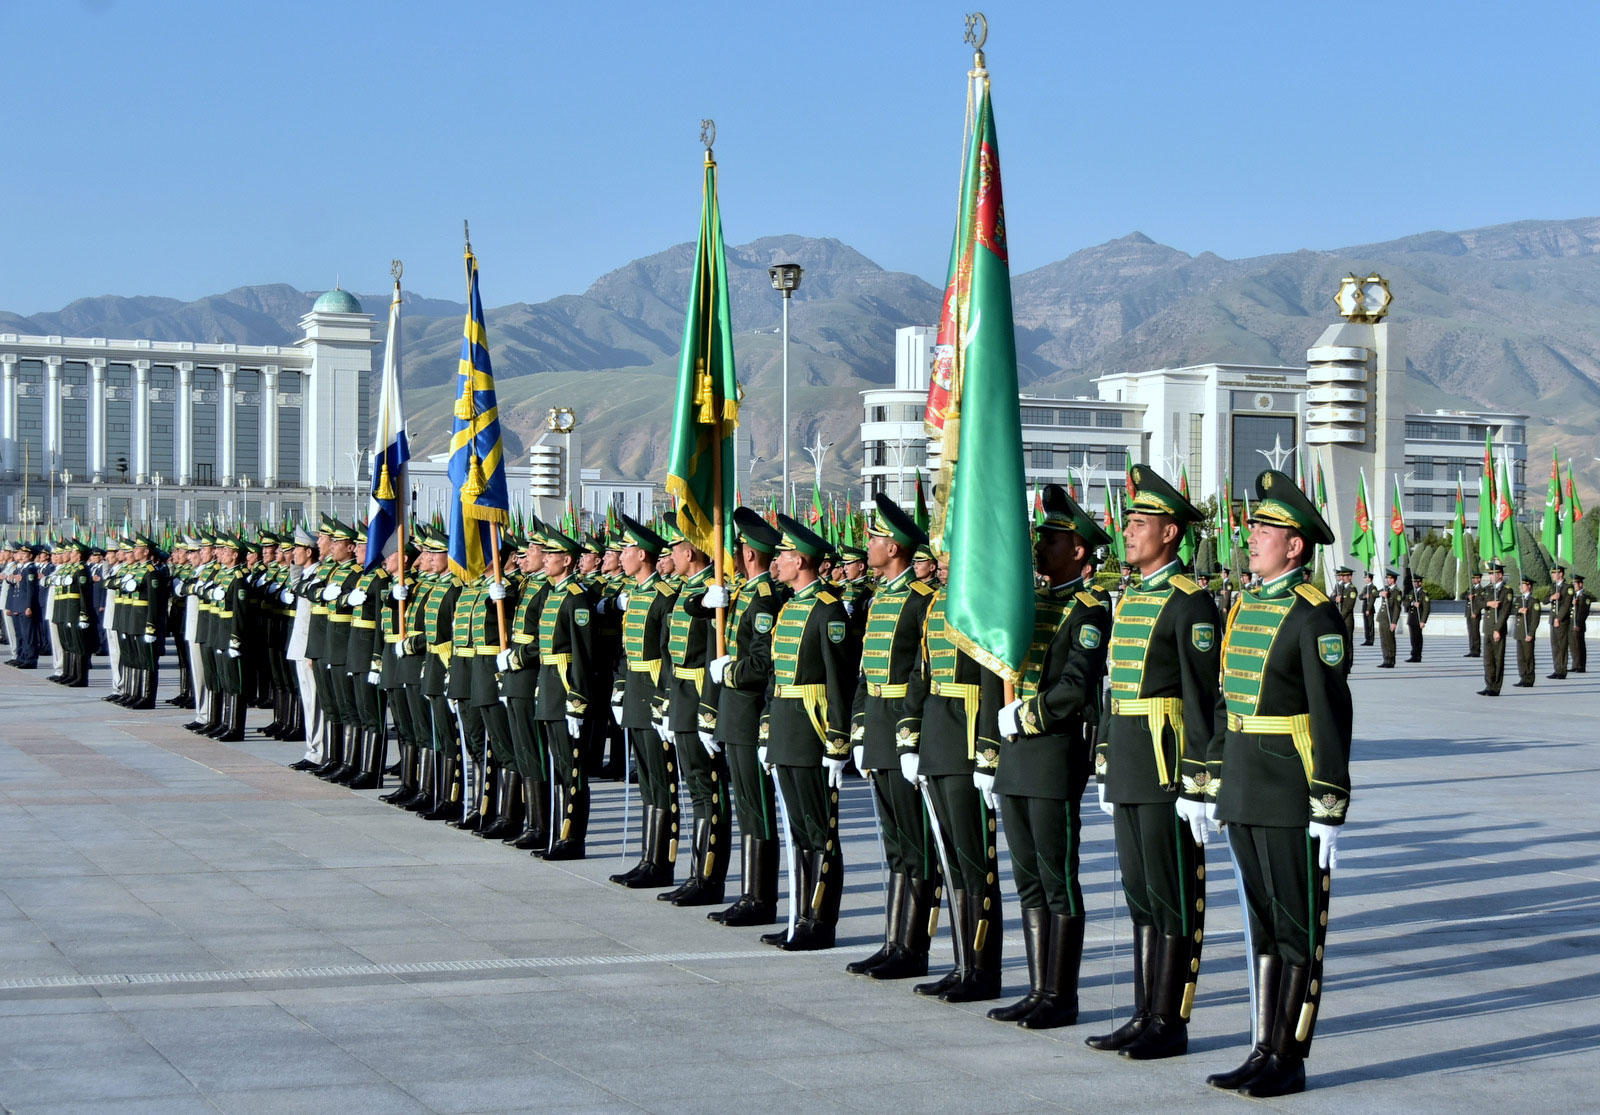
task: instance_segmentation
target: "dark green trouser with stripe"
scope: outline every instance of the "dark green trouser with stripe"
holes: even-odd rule
[[[1153,925],[1163,936],[1188,936],[1196,902],[1204,897],[1194,893],[1195,868],[1193,844],[1186,826],[1181,831],[1173,802],[1117,804],[1114,818],[1115,842],[1125,893],[1134,925]]]
[[[871,782],[877,804],[887,866],[890,874],[904,874],[916,880],[933,880],[938,878],[938,859],[922,796],[917,787],[905,779],[898,768],[873,770]]]
[[[741,834],[770,842],[779,838],[776,820],[773,780],[761,766],[758,759],[758,747],[754,744],[727,743],[725,747],[733,799]]]
[[[1258,954],[1279,955],[1287,965],[1306,966],[1315,948],[1320,926],[1311,901],[1318,871],[1315,849],[1305,828],[1270,827],[1229,823],[1225,829],[1241,873],[1249,912],[1253,949]]]
[[[1079,849],[1081,826],[1079,803],[1082,787],[1080,783],[1078,797],[1068,801],[1056,799],[1006,795],[1001,799],[1006,839],[1011,855],[1013,878],[1021,906],[1026,909],[1047,908],[1056,915],[1080,915],[1084,913],[1083,895],[1079,879]]]

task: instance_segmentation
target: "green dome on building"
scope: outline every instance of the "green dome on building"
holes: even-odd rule
[[[313,312],[356,314],[363,312],[359,301],[349,293],[337,287],[318,297],[312,308]]]

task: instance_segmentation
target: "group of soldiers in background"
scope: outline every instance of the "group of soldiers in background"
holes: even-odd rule
[[[359,789],[382,786],[391,727],[400,747],[391,804],[556,861],[585,856],[591,777],[637,778],[639,861],[611,880],[732,927],[779,923],[779,848],[789,864],[789,917],[761,940],[790,952],[833,947],[844,883],[838,801],[851,771],[870,781],[887,875],[882,946],[846,968],[876,981],[926,977],[941,904],[949,906],[954,967],[913,990],[948,1003],[1001,996],[1000,817],[1010,850],[1030,976],[1028,994],[988,1015],[1030,1029],[1074,1024],[1086,916],[1079,872],[1082,797],[1092,775],[1113,829],[1135,936],[1133,1019],[1087,1044],[1138,1061],[1182,1054],[1201,961],[1207,832],[1224,825],[1246,889],[1257,1027],[1246,1063],[1209,1082],[1262,1097],[1300,1090],[1319,995],[1329,876],[1348,803],[1350,613],[1306,581],[1306,559],[1333,535],[1299,489],[1280,473],[1262,473],[1251,519],[1253,580],[1219,600],[1178,561],[1178,540],[1200,513],[1154,471],[1135,465],[1124,533],[1131,569],[1116,604],[1092,576],[1107,534],[1059,487],[1047,489],[1035,529],[1036,629],[1021,674],[1009,684],[966,652],[946,616],[940,556],[907,513],[880,496],[865,547],[834,547],[799,521],[737,509],[733,566],[724,580],[669,515],[660,533],[623,515],[619,531],[579,539],[537,521],[523,533],[502,532],[488,572],[468,582],[452,570],[444,534],[415,526],[397,551],[368,565],[364,530],[325,516],[315,534],[194,532],[166,554],[139,535],[101,556],[68,544],[41,566],[36,553],[6,554],[22,616],[17,638],[35,634],[47,580],[62,683],[81,686],[101,629],[117,683],[108,700],[152,708],[164,639],[174,640],[181,683],[171,704],[197,709],[189,729],[222,740],[242,739],[246,708],[272,708],[266,735],[307,744],[295,767]],[[738,819],[741,893],[727,901]]]
[[[1506,641],[1515,640],[1519,678],[1515,687],[1532,687],[1535,682],[1536,631],[1547,607],[1550,624],[1551,680],[1563,679],[1572,673],[1586,673],[1586,627],[1591,605],[1581,574],[1568,582],[1564,565],[1552,567],[1552,586],[1545,606],[1537,599],[1531,578],[1523,576],[1519,593],[1513,593],[1504,579],[1505,567],[1499,562],[1488,564],[1490,583],[1484,584],[1480,573],[1474,573],[1466,595],[1469,642],[1467,656],[1484,658],[1485,688],[1478,692],[1483,696],[1499,696],[1503,684]]]

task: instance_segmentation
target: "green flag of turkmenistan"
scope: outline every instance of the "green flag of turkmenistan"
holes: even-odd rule
[[[1464,493],[1459,475],[1458,479],[1455,508],[1452,520],[1451,537],[1453,555],[1458,561],[1464,561],[1467,556],[1467,548],[1465,534],[1465,518]]]
[[[1479,485],[1478,504],[1478,541],[1480,562],[1487,563],[1493,561],[1500,556],[1497,522],[1497,492],[1490,434],[1486,431],[1485,448]]]
[[[1582,514],[1577,498],[1573,481],[1571,465],[1569,461],[1566,484],[1566,496],[1562,506],[1561,541],[1561,551],[1558,556],[1561,561],[1570,564],[1575,560],[1575,522]]]
[[[1363,471],[1359,476],[1350,547],[1350,553],[1359,560],[1364,571],[1371,572],[1373,560],[1376,550],[1375,532],[1373,527]]]
[[[1559,544],[1562,490],[1559,462],[1553,447],[1551,472],[1547,487],[1546,503],[1542,523],[1541,540],[1546,550],[1553,555],[1557,555]]]
[[[950,413],[943,428],[942,467],[953,470],[952,482],[934,493],[946,505],[934,521],[943,524],[943,547],[951,557],[945,608],[954,641],[971,657],[1008,680],[1016,681],[1032,638],[1034,622],[1033,562],[1022,446],[1013,318],[997,139],[987,79],[984,75],[967,150],[958,223],[958,281],[955,291],[958,329]]]
[[[734,472],[734,434],[738,420],[739,390],[736,377],[724,247],[717,196],[716,164],[709,149],[706,154],[701,228],[689,294],[671,441],[666,492],[679,498],[677,525],[688,540],[707,555],[717,553],[716,534],[720,530],[723,550],[731,555]]]

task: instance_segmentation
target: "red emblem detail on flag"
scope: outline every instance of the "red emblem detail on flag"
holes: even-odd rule
[[[977,204],[977,230],[979,241],[1003,262],[1008,262],[1007,245],[1001,183],[997,154],[987,142],[980,147],[980,175]]]

